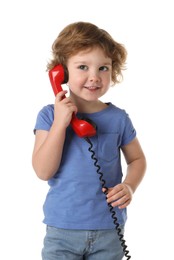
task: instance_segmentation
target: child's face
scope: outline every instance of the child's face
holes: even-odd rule
[[[110,86],[111,82],[112,62],[111,58],[105,56],[104,51],[100,48],[97,47],[89,50],[82,51],[72,56],[68,60],[67,65],[69,76],[68,84],[70,89],[70,95],[74,98],[79,98],[83,99],[87,101],[96,101],[105,94]]]

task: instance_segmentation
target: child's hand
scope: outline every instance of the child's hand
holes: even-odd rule
[[[65,127],[66,127],[69,125],[72,118],[72,114],[75,113],[77,113],[77,108],[70,98],[64,96],[68,92],[66,91],[60,91],[56,96],[54,108],[54,123],[61,125]]]
[[[106,194],[107,199],[107,203],[112,205],[114,207],[118,206],[119,209],[122,209],[128,206],[130,203],[131,202],[133,193],[131,187],[128,185],[124,183],[121,183],[112,188],[108,188],[107,195]],[[107,191],[105,190],[107,189],[102,189],[103,192]]]

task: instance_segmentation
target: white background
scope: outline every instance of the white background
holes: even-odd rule
[[[172,0],[158,1],[125,0],[93,1],[52,0],[32,1],[19,0],[13,1],[7,0],[0,3],[0,109],[1,132],[0,139],[1,162],[0,167],[0,259],[7,260],[11,259],[26,260],[41,260],[40,253],[45,232],[45,227],[42,223],[43,216],[42,207],[48,187],[46,183],[37,178],[31,166],[31,157],[34,141],[33,129],[38,111],[45,105],[54,102],[54,96],[52,92],[46,71],[46,64],[51,55],[51,46],[60,31],[69,23],[81,20],[91,22],[106,30],[118,41],[124,44],[128,51],[127,69],[124,73],[124,81],[110,90],[101,100],[110,101],[128,112],[137,130],[138,136],[147,158],[148,166],[146,177],[135,194],[133,203],[129,206],[125,237],[133,260],[173,259],[173,245],[172,241],[174,212],[173,207],[173,144],[174,133],[173,118],[173,95],[172,88],[174,87],[173,70],[174,51],[173,28],[174,21]]]

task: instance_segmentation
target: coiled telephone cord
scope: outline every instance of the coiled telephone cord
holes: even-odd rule
[[[125,243],[124,237],[122,233],[121,234],[121,229],[118,222],[115,211],[111,204],[109,203],[108,202],[109,211],[110,209],[112,220],[113,218],[113,223],[115,224],[115,228],[117,232],[118,236],[122,246],[125,257],[129,260],[132,257],[129,255],[129,251],[127,249],[127,245]],[[88,151],[92,153],[91,157],[94,161],[94,165],[97,169],[96,171],[99,175],[99,179],[101,183],[102,187],[103,188],[107,190],[103,193],[107,196],[108,188],[105,186],[106,182],[103,177],[103,173],[101,172],[100,171],[101,168],[98,163],[98,159],[96,158],[94,150],[92,149],[93,147],[93,145],[91,141],[87,136],[86,138],[83,138],[89,143],[90,147],[89,146]]]

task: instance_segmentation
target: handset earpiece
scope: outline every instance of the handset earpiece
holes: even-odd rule
[[[71,123],[70,123],[74,131],[78,136],[82,138],[91,137],[95,135],[96,135],[96,126],[94,122],[93,122],[89,119],[78,119],[73,112]],[[49,76],[53,91],[56,96],[61,90],[62,92],[62,87],[61,85],[64,81],[64,69],[62,65],[60,64],[58,65],[57,65],[52,69],[49,72]],[[65,98],[65,97],[66,96],[62,97]]]

